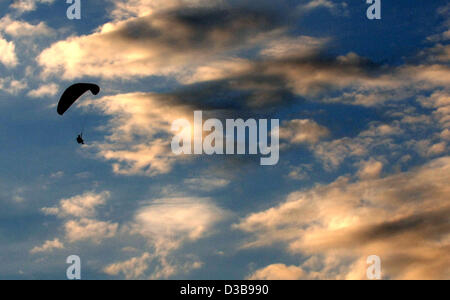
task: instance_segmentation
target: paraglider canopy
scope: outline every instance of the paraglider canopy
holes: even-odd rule
[[[100,87],[96,84],[84,83],[77,83],[67,88],[61,97],[60,102],[59,100],[57,111],[59,115],[63,115],[80,97],[88,91],[90,91],[93,95],[97,95],[100,91]]]

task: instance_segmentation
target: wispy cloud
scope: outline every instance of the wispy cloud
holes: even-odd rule
[[[137,211],[134,219],[129,225],[130,233],[141,236],[147,240],[148,246],[154,253],[144,252],[140,257],[134,257],[128,260],[111,264],[104,268],[104,272],[111,275],[124,274],[127,279],[146,278],[156,279],[167,278],[181,272],[186,273],[201,267],[203,263],[191,257],[174,257],[172,253],[187,243],[192,243],[208,236],[213,232],[214,226],[225,219],[228,213],[214,204],[210,198],[202,198],[185,197],[181,198],[168,198],[153,201],[143,206]]]

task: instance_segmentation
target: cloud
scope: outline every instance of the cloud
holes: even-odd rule
[[[128,279],[135,279],[144,278],[155,279],[168,278],[180,273],[187,273],[203,266],[202,262],[197,259],[195,255],[184,255],[175,254],[183,245],[195,242],[211,235],[216,225],[228,217],[228,212],[216,206],[210,198],[180,197],[165,198],[145,203],[137,210],[132,220],[120,225],[111,221],[101,221],[96,218],[98,207],[104,204],[110,196],[109,192],[98,193],[88,192],[80,195],[66,199],[62,199],[57,207],[41,209],[44,213],[57,216],[63,219],[64,239],[66,243],[91,242],[98,245],[105,239],[122,238],[143,239],[147,244],[139,255],[125,260],[111,263],[102,269],[108,275],[118,275],[122,274]],[[41,247],[36,247],[33,252],[38,253],[45,249],[50,251],[52,247],[59,247],[59,243],[53,242]],[[135,252],[139,252],[138,248],[133,248]],[[54,240],[59,242],[59,238]],[[128,243],[127,248],[131,248]]]
[[[59,239],[55,239],[51,241],[47,241],[41,246],[37,246],[33,248],[30,252],[32,254],[43,253],[48,252],[52,252],[53,250],[60,249],[64,249],[64,245]]]
[[[341,2],[340,4],[336,4],[336,3],[330,0],[308,0],[307,3],[301,4],[297,8],[302,12],[308,12],[316,9],[323,8],[327,9],[334,14],[338,14],[347,15],[348,13],[347,9],[348,5],[346,2]]]
[[[448,129],[444,129],[446,130],[442,131],[441,136],[442,139],[445,140],[450,141],[450,130]]]
[[[225,72],[210,69],[201,75],[197,74],[198,78],[215,77],[213,81],[185,86],[166,94],[142,93],[119,94],[92,101],[86,101],[84,105],[90,106],[111,118],[105,129],[112,134],[105,141],[94,145],[99,157],[113,162],[113,169],[116,173],[124,175],[141,175],[154,176],[170,172],[174,164],[178,158],[171,154],[168,141],[160,138],[161,136],[172,136],[170,128],[173,121],[180,118],[191,120],[193,110],[205,111],[216,118],[220,114],[235,112],[253,111],[278,105],[285,105],[294,100],[296,92],[299,96],[302,92],[301,85],[308,81],[306,77],[311,75],[312,70],[317,70],[316,66],[325,68],[324,72],[327,73],[339,67],[343,74],[332,75],[343,79],[346,73],[356,73],[347,80],[354,83],[360,77],[367,62],[355,56],[349,55],[338,59],[329,63],[321,62],[316,59],[305,58],[281,60],[275,59],[251,63],[242,68],[228,68],[237,72],[236,74],[227,74],[225,78],[220,78]],[[316,143],[327,134],[326,129],[308,120],[293,120],[285,131],[285,138],[290,139],[295,143],[307,142]],[[301,83],[291,83],[291,76],[296,77],[296,72],[311,63],[304,72]],[[306,85],[304,92],[308,94],[316,83]],[[301,133],[295,132],[299,126],[304,128]],[[326,74],[320,74],[317,78],[326,79]],[[318,87],[325,84],[317,83]]]
[[[447,86],[450,82],[449,76],[450,72],[450,67],[443,65],[436,64],[432,65],[426,65],[410,66],[406,66],[401,69],[401,72],[405,74],[412,74],[408,76],[416,83],[423,84],[425,88],[439,87],[443,87]]]
[[[450,60],[450,45],[446,45],[438,44],[433,47],[425,50],[420,53],[419,56],[421,56],[426,60],[431,63],[448,63]],[[448,39],[450,39],[450,31],[449,29],[448,34],[449,35]]]
[[[57,84],[51,83],[52,84],[47,84],[43,85],[36,89],[32,90],[27,94],[29,97],[36,98],[42,98],[48,96],[54,96],[58,93],[59,87]]]
[[[401,74],[397,78],[389,72],[406,73],[375,65],[353,53],[335,58],[322,57],[318,50],[325,46],[328,39],[304,36],[288,37],[277,19],[270,15],[245,10],[238,13],[232,10],[204,10],[182,12],[174,12],[125,21],[103,27],[100,31],[88,36],[74,37],[57,43],[42,52],[38,58],[38,63],[43,67],[45,76],[62,73],[62,77],[72,79],[87,75],[108,78],[118,77],[126,79],[156,75],[173,76],[183,83],[211,82],[219,88],[249,93],[246,102],[257,106],[266,103],[284,103],[294,96],[313,96],[333,89],[354,88],[362,92],[376,88],[383,91],[395,89],[404,84]],[[260,47],[260,59],[251,61],[241,58],[236,58],[234,54],[243,48]],[[433,80],[434,73],[447,71],[422,67],[423,76],[420,80]],[[240,32],[238,37],[230,32]],[[172,28],[164,31],[162,27]],[[204,22],[210,25],[204,27]]]
[[[261,269],[256,271],[251,275],[246,278],[249,280],[300,280],[305,278],[306,274],[302,268],[294,266],[287,266],[283,264],[274,264]]]
[[[57,171],[57,172],[50,174],[50,178],[55,179],[62,179],[60,178],[64,177],[65,173],[62,171]]]
[[[432,61],[418,65],[389,66],[376,64],[354,53],[333,57],[326,54],[329,38],[316,38],[308,36],[289,36],[287,22],[275,14],[249,8],[239,10],[214,3],[207,7],[189,6],[183,1],[169,1],[170,10],[155,10],[155,6],[149,1],[133,1],[129,3],[116,2],[116,8],[127,11],[117,20],[106,24],[93,33],[57,42],[42,52],[37,60],[43,71],[44,76],[61,76],[67,80],[88,76],[102,77],[108,79],[119,78],[128,80],[156,75],[175,78],[185,86],[181,89],[159,97],[196,98],[196,102],[209,104],[220,95],[227,101],[222,101],[222,107],[235,107],[240,106],[254,109],[281,106],[310,99],[326,102],[338,102],[369,106],[376,106],[391,100],[405,99],[414,93],[448,85],[449,67]],[[118,156],[117,151],[104,150],[112,160],[118,160],[122,157],[143,157],[139,148],[132,151],[128,149]],[[136,166],[133,161],[126,169],[122,167],[131,161],[127,159],[114,166],[118,172],[136,173]],[[157,171],[151,166],[149,174],[166,173],[171,164],[166,157]],[[151,162],[153,156],[158,156],[163,145],[145,145],[154,149],[146,160]],[[307,4],[312,7],[335,5],[329,1],[311,1]],[[243,50],[253,50],[258,54],[250,60]]]
[[[309,190],[292,193],[283,204],[268,210],[250,215],[234,227],[252,234],[256,239],[247,243],[245,247],[256,247],[284,243],[290,253],[313,259],[316,263],[306,263],[300,266],[306,273],[306,277],[364,279],[366,267],[360,263],[370,255],[378,255],[382,259],[385,278],[396,279],[443,279],[449,276],[449,251],[450,246],[448,216],[450,209],[448,201],[450,168],[450,156],[432,161],[417,169],[383,178],[368,179],[352,182],[346,177],[342,177],[330,184],[318,186]]]
[[[378,178],[380,175],[383,169],[383,164],[382,162],[371,159],[371,160],[364,162],[361,163],[361,168],[358,173],[358,176],[362,179]]]
[[[0,63],[1,63],[7,67],[12,68],[18,65],[18,61],[15,50],[15,45],[13,42],[5,40],[0,34],[0,53],[3,53],[0,57]]]
[[[322,142],[313,148],[314,154],[322,163],[327,170],[332,170],[340,165],[348,158],[362,158],[370,153],[369,149],[383,143],[382,141],[372,138],[366,138],[358,137],[354,139],[348,138],[344,138],[331,141]],[[382,140],[385,142],[387,140]]]
[[[256,44],[265,38],[278,28],[278,23],[273,15],[246,10],[240,10],[209,8],[190,8],[161,12],[147,16],[106,24],[94,34],[78,37],[72,37],[65,41],[58,42],[42,52],[37,59],[39,64],[44,68],[44,75],[56,74],[62,71],[63,78],[72,79],[84,76],[100,76],[106,78],[123,78],[142,77],[156,75],[174,75],[186,69],[188,70],[211,61],[232,50],[242,49]]]
[[[228,88],[229,82],[214,82],[210,84],[186,86],[168,93],[135,93],[111,95],[99,99],[82,101],[80,105],[93,110],[108,117],[107,125],[100,128],[110,134],[104,140],[91,145],[99,158],[112,162],[114,172],[123,175],[137,175],[154,176],[169,173],[177,162],[187,161],[190,157],[177,156],[172,153],[170,143],[173,136],[172,125],[175,120],[184,119],[193,124],[193,112],[198,109],[204,112],[204,118],[232,118],[231,115],[241,118],[242,114],[246,109],[245,102],[257,99],[256,95],[246,96],[241,97]],[[215,96],[222,91],[221,98],[216,101]],[[241,105],[234,104],[241,100]],[[282,90],[278,96],[282,98]],[[257,87],[250,88],[256,91]],[[192,138],[191,134],[187,139]]]
[[[309,36],[301,36],[293,37],[284,35],[284,31],[281,30],[271,35],[268,39],[261,42],[258,60],[251,61],[250,59],[233,57],[225,59],[215,60],[206,64],[198,66],[192,74],[185,74],[178,76],[180,81],[185,84],[190,84],[198,82],[217,81],[223,80],[223,86],[229,81],[245,81],[242,85],[246,90],[250,87],[257,88],[264,92],[269,92],[276,89],[277,84],[282,86],[277,89],[284,90],[290,90],[283,81],[282,76],[269,74],[260,76],[253,75],[264,70],[264,66],[273,63],[282,62],[287,59],[299,60],[314,57],[316,53],[321,52],[329,42],[329,38],[316,38]],[[239,89],[241,85],[228,85],[229,88]],[[271,84],[271,80],[275,82]]]
[[[184,119],[193,124],[193,111],[202,110],[205,118],[221,118],[233,114],[241,118],[245,107],[243,102],[241,107],[234,105],[233,92],[228,89],[226,85],[219,82],[200,86],[195,85],[181,88],[166,94],[148,93],[135,93],[111,95],[99,99],[83,101],[81,105],[108,117],[107,124],[101,128],[109,134],[105,139],[90,146],[99,158],[112,162],[114,172],[123,175],[137,175],[154,176],[169,173],[177,162],[187,161],[190,157],[177,156],[172,153],[170,143],[173,136],[172,125],[175,120]],[[216,101],[214,97],[219,91],[223,91],[223,98]],[[190,134],[186,139],[192,138]]]
[[[226,218],[227,212],[217,206],[208,198],[194,198],[185,197],[181,198],[171,198],[156,200],[147,206],[143,206],[136,214],[134,223],[132,226],[132,231],[148,239],[149,243],[154,246],[158,253],[164,253],[179,248],[182,243],[191,241],[195,241],[210,235],[214,225],[220,222]]]
[[[447,150],[447,146],[445,142],[445,130],[448,125],[446,121],[448,119],[442,106],[436,107],[430,103],[430,98],[422,98],[420,97],[416,100],[432,105],[427,108],[436,110],[430,114],[417,113],[415,109],[409,111],[402,106],[386,111],[385,115],[393,119],[388,123],[372,122],[368,124],[368,128],[361,128],[362,131],[355,137],[346,137],[333,140],[322,141],[309,147],[310,150],[327,171],[334,171],[345,162],[350,162],[354,164],[360,163],[363,160],[370,161],[374,152],[388,161],[399,162],[404,155],[419,155],[423,157],[429,157],[435,155],[445,155]],[[421,136],[425,136],[429,138],[422,140],[416,140]],[[435,95],[434,98],[438,99],[439,95]]]
[[[436,144],[435,144],[431,146],[428,152],[428,155],[431,156],[437,156],[443,154],[447,151],[447,143],[443,142],[440,143]]]
[[[20,13],[29,12],[35,10],[38,4],[51,4],[55,1],[53,0],[14,0],[10,7],[16,10]]]
[[[113,276],[119,275],[120,273],[124,274],[126,279],[128,280],[142,277],[145,273],[149,267],[148,263],[152,256],[148,253],[144,253],[141,257],[135,257],[123,262],[114,263],[104,268],[104,272],[109,275]]]
[[[69,243],[73,243],[81,241],[90,241],[96,243],[100,243],[102,240],[112,238],[116,235],[119,225],[108,221],[101,221],[96,219],[97,211],[98,206],[104,205],[110,196],[110,192],[105,191],[101,193],[87,192],[83,194],[66,199],[62,199],[57,207],[49,207],[40,209],[47,215],[55,215],[64,220],[65,237]]]
[[[442,33],[433,35],[427,38],[428,41],[435,42],[442,42],[450,40],[450,29]]]
[[[80,79],[89,76],[106,79],[105,84],[121,89],[108,79],[117,79],[126,85],[144,77],[136,86],[152,82],[151,76],[164,76],[179,81],[176,88],[158,93],[119,91],[94,101],[78,102],[93,109],[108,120],[98,129],[107,136],[103,140],[91,143],[87,149],[94,151],[98,158],[111,163],[115,174],[155,176],[171,172],[176,163],[189,159],[172,156],[169,141],[171,123],[178,118],[191,119],[193,110],[199,109],[212,116],[273,114],[286,111],[288,105],[317,100],[326,111],[329,103],[369,106],[397,111],[398,115],[379,116],[387,123],[373,122],[348,136],[335,137],[334,127],[327,128],[310,119],[295,119],[284,122],[282,138],[292,144],[303,144],[311,150],[318,162],[336,168],[348,159],[352,163],[341,167],[358,169],[354,176],[344,176],[332,184],[319,186],[291,195],[289,202],[271,211],[275,217],[245,229],[263,243],[278,238],[294,255],[312,256],[298,267],[279,263],[267,266],[248,276],[253,279],[340,277],[354,278],[360,276],[366,243],[388,260],[390,274],[399,277],[394,268],[408,269],[405,275],[412,276],[411,268],[402,266],[400,262],[419,261],[418,273],[425,274],[422,261],[431,262],[423,253],[440,256],[441,248],[435,246],[431,235],[423,237],[414,224],[420,224],[434,234],[443,217],[434,211],[420,215],[402,192],[401,187],[412,197],[440,182],[409,178],[415,171],[390,176],[396,162],[417,160],[409,150],[413,149],[425,158],[445,155],[450,141],[448,99],[448,48],[445,44],[446,32],[438,35],[439,43],[423,51],[420,63],[394,66],[377,64],[354,53],[333,56],[327,52],[335,43],[332,37],[310,37],[292,28],[288,11],[280,18],[274,13],[256,9],[230,9],[228,1],[133,0],[114,2],[112,20],[93,32],[71,37],[53,44],[43,51],[38,59],[44,75],[59,79]],[[227,214],[208,198],[183,197],[162,199],[141,206],[132,221],[122,227],[112,221],[100,220],[99,210],[109,198],[109,194],[90,192],[60,201],[55,207],[45,208],[44,212],[61,217],[66,243],[103,240],[132,233],[148,242],[148,247],[106,267],[104,272],[111,275],[123,274],[127,278],[165,278],[202,266],[197,258],[180,258],[175,254],[182,246],[207,237]],[[1,32],[8,38],[51,34],[45,23],[26,23],[7,16],[0,21]],[[191,190],[209,192],[229,186],[230,181],[216,176],[188,177],[180,179]],[[304,12],[323,7],[335,13],[344,8],[331,0],[302,1]],[[313,173],[314,163],[289,168],[288,178],[303,180]],[[2,91],[17,93],[26,87],[26,81],[6,78],[0,81]],[[385,231],[396,231],[401,240],[427,241],[415,253],[407,242],[393,241],[389,247]],[[29,97],[55,96],[57,89],[55,84],[46,84],[28,92]],[[3,44],[16,58],[8,60],[10,65],[18,64],[15,44],[5,39]],[[30,11],[36,8],[37,1],[20,1],[19,10]],[[428,110],[409,111],[405,99]],[[433,199],[433,193],[429,192],[423,197]],[[311,210],[295,214],[304,207]],[[388,206],[399,201],[398,208]],[[434,172],[446,174],[435,167]],[[413,186],[415,179],[421,184]]]
[[[161,258],[156,269],[151,276],[145,276],[150,266],[150,264],[155,262],[155,257],[148,253],[144,253],[141,257],[134,257],[126,261],[114,263],[104,268],[104,272],[109,275],[116,276],[120,274],[124,274],[126,279],[131,280],[131,279],[148,278],[152,280],[166,279],[180,272],[186,273],[201,268],[203,264],[197,261],[192,261],[182,264],[178,262],[177,264],[172,264],[165,259],[167,258]]]
[[[438,121],[443,129],[450,129],[450,91],[446,90],[436,90],[428,97],[419,97],[419,101],[423,107],[434,110],[432,114],[433,118]]]
[[[310,178],[310,175],[313,171],[313,166],[309,164],[303,164],[300,166],[291,167],[287,177],[293,180],[304,180]]]
[[[280,138],[285,140],[292,144],[303,144],[301,143],[315,144],[319,142],[322,138],[327,137],[330,133],[328,129],[318,124],[312,120],[306,119],[300,120],[296,119],[284,123],[280,129]]]
[[[187,105],[175,103],[168,97],[147,93],[132,93],[109,96],[93,101],[86,101],[84,105],[90,106],[111,118],[106,128],[111,134],[105,141],[94,146],[100,158],[113,162],[114,172],[124,175],[134,175],[138,174],[152,176],[168,173],[175,162],[175,158],[170,148],[170,139],[157,138],[158,133],[168,135],[171,131],[172,122],[177,119],[192,119],[192,114]]]
[[[173,253],[187,243],[191,243],[208,236],[213,232],[214,226],[225,219],[229,213],[218,207],[208,198],[181,197],[183,198],[168,198],[156,200],[142,206],[136,213],[134,219],[128,226],[130,234],[141,236],[147,240],[148,245],[153,251],[152,255],[147,251],[140,256],[123,261],[113,263],[104,268],[105,273],[111,275],[124,274],[127,279],[137,279],[142,278],[157,279],[168,278],[181,272],[186,273],[199,268],[203,265],[200,261],[189,255],[185,257],[175,257]]]
[[[27,82],[23,80],[17,80],[11,77],[7,77],[5,78],[0,78],[0,90],[9,94],[15,95],[27,88],[28,86]]]
[[[430,79],[427,84],[420,78],[420,82],[412,77],[429,77],[426,73],[442,66],[422,66],[421,70],[428,70],[420,76],[420,70],[415,70],[409,75],[401,68],[391,70],[394,74],[388,75],[385,67],[375,65],[354,54],[326,59],[318,57],[308,57],[280,59],[270,59],[253,62],[247,61],[240,67],[225,67],[229,72],[226,76],[222,69],[203,70],[203,75],[196,73],[197,78],[216,78],[211,81],[187,85],[167,93],[132,93],[109,96],[93,101],[86,101],[83,105],[91,107],[110,118],[108,125],[104,127],[110,134],[105,141],[94,144],[98,157],[113,162],[113,172],[124,175],[141,175],[154,176],[170,172],[175,163],[181,159],[170,152],[169,138],[172,134],[170,127],[173,121],[180,118],[191,120],[193,110],[202,110],[212,117],[236,115],[240,117],[250,110],[254,115],[263,109],[282,107],[294,101],[301,103],[303,96],[317,99],[328,90],[355,88],[355,94],[349,94],[349,98],[356,98],[364,105],[378,105],[388,100],[389,91],[407,89],[415,82],[420,86],[436,85],[440,86],[444,84]],[[386,124],[374,125],[356,138],[347,137],[332,141],[320,142],[330,134],[327,129],[311,120],[290,120],[281,131],[282,137],[292,143],[318,144],[310,149],[330,168],[339,166],[347,157],[357,157],[362,158],[373,149],[380,147],[401,147],[393,138],[408,130],[412,140],[419,129],[409,124],[423,118],[423,116],[402,115],[402,120]],[[364,93],[371,93],[382,90],[384,95],[381,99],[364,97]],[[447,107],[435,107],[445,121]]]
[[[94,217],[96,214],[96,210],[97,206],[105,204],[110,195],[109,192],[96,193],[92,192],[86,192],[84,194],[70,198],[61,200],[59,207],[49,208],[43,208],[42,211],[48,214],[55,214],[62,218],[67,217],[80,217],[78,218]]]
[[[116,235],[119,226],[117,223],[105,222],[92,219],[83,218],[79,220],[73,220],[67,221],[64,225],[66,236],[69,242],[87,241],[89,240],[95,243],[100,243],[102,240],[112,238]]]
[[[330,39],[326,38],[316,38],[308,36],[299,36],[297,37],[283,37],[270,41],[265,45],[261,52],[261,56],[276,59],[284,59],[292,57],[297,58],[302,57],[312,57],[317,51],[322,51]]]
[[[242,59],[223,60],[204,66],[198,67],[188,83],[198,80],[213,80],[208,82],[209,86],[204,83],[203,87],[215,86],[215,89],[239,92],[243,95],[234,102],[238,104],[242,103],[253,108],[284,106],[295,101],[299,102],[306,99],[328,103],[336,102],[367,106],[378,106],[388,101],[400,101],[421,92],[444,87],[448,85],[449,68],[444,65],[438,64],[406,65],[395,67],[376,64],[354,53],[336,57],[332,57],[314,50],[314,47],[323,47],[324,43],[318,40],[314,44],[323,46],[311,46],[311,52],[305,50],[294,56],[291,46],[281,46],[276,50],[268,43],[261,49],[261,57],[256,58],[251,61]],[[283,37],[273,38],[272,42],[276,42]],[[221,67],[217,67],[221,63],[225,64]],[[272,54],[267,56],[267,51]],[[306,36],[299,39],[307,39]]]
[[[202,177],[200,178],[190,178],[185,180],[184,182],[186,186],[193,190],[209,192],[219,189],[222,189],[226,187],[230,184],[230,181],[226,179],[217,178],[211,177]]]
[[[166,93],[121,93],[85,103],[109,118],[107,125],[101,128],[108,134],[105,140],[90,144],[98,158],[110,162],[115,174],[154,176],[170,173],[176,164],[189,159],[174,156],[170,150],[170,124],[177,118],[191,118],[193,109],[203,110],[214,116],[231,112],[256,114],[263,111],[309,100],[368,106],[382,106],[437,89],[446,88],[449,71],[440,54],[418,64],[406,64],[398,66],[380,65],[354,53],[334,57],[326,53],[331,37],[319,38],[302,35],[292,37],[287,24],[275,14],[247,8],[240,11],[213,3],[207,7],[190,6],[186,9],[184,1],[172,1],[160,9],[150,1],[116,2],[116,19],[106,24],[91,34],[72,37],[54,44],[42,52],[37,60],[46,76],[61,76],[69,79],[92,76],[108,79],[117,78],[128,80],[156,75],[177,79],[182,86]],[[326,137],[332,137],[330,130],[309,120],[292,120],[282,132],[285,139],[294,144],[307,143],[317,159],[322,160],[326,170],[336,170],[347,158],[356,161],[368,160],[372,151],[379,149],[397,155],[403,141],[396,140],[404,128],[397,124],[384,124],[360,134],[355,138],[345,137],[332,141],[321,141]],[[408,144],[408,149],[413,148],[422,155],[444,155],[447,145],[441,141],[431,140],[426,143]],[[309,1],[309,7],[333,7],[331,1]],[[405,116],[403,121],[414,122],[424,120],[423,116]],[[292,177],[303,178],[304,173],[293,170]],[[252,50],[255,55],[251,60],[244,50]],[[445,118],[447,108],[439,108],[441,115]],[[445,127],[439,132],[445,137]],[[431,149],[422,152],[424,145]],[[411,127],[408,134],[414,134]]]
[[[12,17],[8,15],[0,19],[0,31],[2,31],[10,36],[15,37],[25,37],[48,36],[54,33],[52,29],[47,26],[44,22],[39,22],[38,24],[34,25],[27,22],[15,20],[11,18]]]
[[[165,11],[171,9],[177,8],[181,9],[185,8],[202,7],[214,6],[221,3],[221,0],[152,0],[113,0],[114,8],[111,14],[114,18],[118,20],[123,19],[128,19],[134,17],[140,17],[145,16],[156,13],[160,11]]]

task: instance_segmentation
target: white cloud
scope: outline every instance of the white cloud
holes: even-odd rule
[[[84,194],[70,198],[61,200],[59,207],[49,208],[44,208],[42,209],[45,213],[50,214],[55,214],[62,218],[67,217],[80,217],[78,218],[94,217],[96,213],[96,208],[100,205],[105,204],[110,195],[109,192],[96,193],[92,192],[86,192]]]
[[[0,78],[0,90],[9,94],[15,95],[27,88],[28,86],[27,82],[23,80],[16,80],[10,77],[6,77],[8,78]]]
[[[303,143],[314,144],[318,143],[321,139],[327,137],[330,133],[328,129],[316,123],[315,121],[307,119],[300,120],[296,119],[283,123],[280,129],[280,138],[286,141],[291,144],[299,144]]]
[[[300,280],[304,279],[307,275],[302,268],[295,266],[287,266],[283,264],[273,264],[262,269],[255,271],[252,275],[248,276],[247,280]]]
[[[48,252],[52,252],[53,250],[60,249],[64,249],[64,245],[59,239],[55,239],[51,241],[47,241],[41,246],[37,246],[33,248],[30,252],[32,254],[43,253]]]
[[[126,279],[134,279],[147,278],[153,280],[166,279],[180,272],[187,273],[191,271],[202,267],[203,263],[194,260],[182,263],[178,262],[175,264],[168,261],[166,257],[160,257],[158,260],[158,256],[152,255],[146,252],[141,255],[142,256],[132,258],[128,260],[111,264],[106,267],[102,270],[107,274],[116,276],[123,273]],[[150,264],[158,263],[156,268],[150,276],[145,276],[150,267]]]
[[[382,162],[371,159],[371,160],[364,162],[361,163],[361,168],[358,173],[358,176],[362,179],[378,178],[380,175],[383,169],[383,164]]]
[[[230,183],[230,181],[226,179],[217,178],[213,177],[202,177],[198,178],[191,178],[187,179],[184,181],[185,185],[186,186],[193,190],[209,192],[227,187]]]
[[[65,175],[63,171],[57,171],[57,172],[50,174],[50,178],[55,179],[59,179],[63,177],[65,176],[63,175]]]
[[[300,36],[295,38],[291,37],[283,37],[279,39],[275,39],[267,43],[261,53],[264,57],[283,59],[294,57],[298,58],[301,57],[310,57],[318,51],[324,48],[329,41],[329,39],[325,38],[316,38],[308,36]]]
[[[18,61],[15,50],[15,45],[13,42],[5,40],[0,34],[0,53],[3,53],[0,57],[0,63],[1,63],[7,67],[10,68],[17,66],[18,62]]]
[[[149,243],[155,247],[158,253],[163,253],[180,247],[183,243],[200,239],[205,237],[211,234],[214,225],[222,221],[228,215],[225,211],[217,206],[208,198],[194,198],[184,197],[182,198],[169,198],[157,200],[148,205],[141,208],[136,214],[134,223],[132,226],[132,232],[143,236],[148,239]]]
[[[66,222],[64,226],[67,240],[71,243],[79,241],[87,241],[89,240],[95,243],[100,243],[102,240],[112,238],[116,235],[119,225],[116,223],[106,222],[90,219],[83,218],[79,220],[71,220]]]
[[[32,90],[28,93],[28,96],[34,98],[42,98],[48,96],[54,96],[57,94],[59,87],[57,84],[52,83],[50,84],[43,85],[36,89]]]
[[[331,12],[335,14],[341,14],[346,15],[348,14],[347,10],[348,4],[345,2],[341,2],[338,4],[330,0],[310,0],[306,2],[308,3],[298,5],[298,9],[302,12],[307,12],[315,9],[322,8],[328,9]]]
[[[8,15],[0,19],[0,30],[11,36],[16,37],[26,37],[47,36],[53,34],[53,30],[47,26],[44,22],[39,22],[38,24],[34,25],[27,22],[12,19],[9,15]]]
[[[97,211],[98,206],[105,204],[107,199],[110,197],[110,193],[106,191],[101,193],[87,192],[83,194],[66,199],[62,199],[57,207],[42,208],[42,212],[48,215],[55,215],[64,220],[65,238],[71,243],[82,241],[90,241],[94,243],[100,243],[102,240],[112,238],[116,236],[119,226],[118,224],[107,221],[101,221],[96,219]]]
[[[104,268],[104,272],[109,275],[118,275],[122,272],[127,280],[139,278],[143,276],[149,267],[149,262],[152,258],[149,253],[145,253],[139,257],[135,257],[123,262],[114,263]]]
[[[35,10],[38,4],[50,4],[54,2],[54,0],[14,0],[14,2],[9,6],[12,8],[16,10],[21,13],[28,12]]]
[[[191,255],[184,257],[176,257],[173,253],[187,243],[195,242],[210,235],[214,229],[215,225],[227,218],[227,212],[217,206],[208,198],[179,197],[181,198],[168,198],[156,200],[146,204],[137,211],[133,221],[127,227],[130,234],[142,236],[153,250],[152,255],[147,251],[142,253],[141,256],[133,257],[127,260],[113,263],[104,268],[105,273],[111,275],[124,274],[127,279],[138,279],[142,278],[157,279],[166,279],[179,273],[187,273],[200,267],[204,264]]]

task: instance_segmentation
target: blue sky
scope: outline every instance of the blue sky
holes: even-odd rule
[[[382,20],[367,20],[365,1],[300,0],[292,1],[131,0],[82,1],[82,20],[67,20],[65,1],[39,0],[1,1],[0,6],[0,188],[0,279],[65,279],[68,255],[79,255],[82,260],[82,277],[91,279],[365,279],[367,256],[377,255],[382,259],[384,279],[449,279],[449,236],[450,118],[449,69],[450,7],[443,1],[382,0]],[[170,149],[172,122],[179,118],[191,119],[196,109],[214,118],[280,118],[281,156],[277,166],[263,167],[254,156],[174,156]],[[76,82],[97,82],[102,88],[100,96],[84,96],[63,118],[56,114],[56,105],[64,89]],[[75,137],[84,126],[87,146],[76,146]]]

